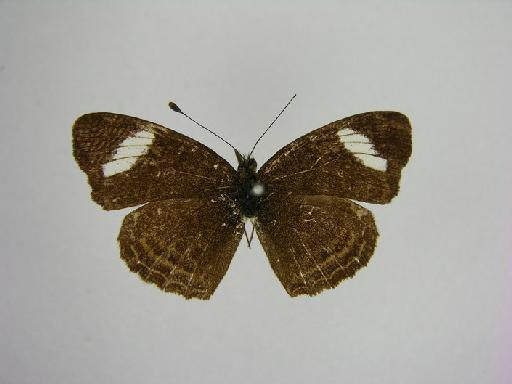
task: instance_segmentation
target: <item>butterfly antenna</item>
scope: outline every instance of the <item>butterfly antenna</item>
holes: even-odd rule
[[[262,138],[277,120],[285,110],[291,103],[297,95],[298,94],[294,94],[288,102],[283,108],[280,112],[275,118],[272,122],[267,128],[260,136],[257,140],[252,149],[248,157],[251,157],[253,153],[255,148],[259,142]]]
[[[186,117],[197,125],[206,130],[224,142],[235,150],[235,152],[237,151],[235,147],[213,131],[209,129],[192,118],[180,109],[177,104],[171,101],[168,105],[169,105],[170,109]]]

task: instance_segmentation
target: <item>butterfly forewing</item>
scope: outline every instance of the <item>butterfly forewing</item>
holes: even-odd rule
[[[194,140],[179,133],[153,123],[125,115],[101,112],[83,115],[73,125],[73,153],[80,167],[87,175],[92,189],[92,199],[106,209],[119,209],[148,202],[172,198],[215,197],[227,191],[236,179],[236,172],[229,163],[209,148]]]
[[[401,170],[406,163],[411,153],[411,128],[407,117],[397,112],[368,112],[336,121],[309,133],[284,147],[262,166],[258,174],[261,181],[266,185],[269,192],[311,195],[325,195],[345,197],[356,200],[374,203],[387,203],[398,193]]]
[[[329,196],[282,195],[274,194],[262,203],[260,214],[255,222],[258,237],[269,259],[271,266],[287,292],[292,296],[303,295],[315,295],[326,289],[334,288],[343,280],[354,275],[356,271],[367,264],[374,250],[378,234],[371,212],[348,199]]]

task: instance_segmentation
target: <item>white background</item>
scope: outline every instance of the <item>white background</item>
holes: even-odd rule
[[[0,285],[0,383],[53,383],[510,383],[511,340],[511,162],[508,154],[512,138],[510,119],[512,51],[512,3],[458,2],[447,3],[389,2],[348,3],[291,1],[262,2],[257,6],[248,2],[115,2],[82,4],[78,2],[0,2],[1,250]],[[337,288],[312,298],[289,298],[274,275],[258,242],[250,249],[242,242],[227,274],[210,302],[188,301],[141,282],[120,260],[116,239],[122,218],[129,210],[106,212],[90,200],[86,178],[76,165],[71,152],[71,124],[81,114],[98,110],[124,113],[166,125],[203,142],[234,164],[234,155],[229,147],[166,108],[170,99],[245,152],[295,91],[298,97],[254,153],[260,165],[282,146],[316,127],[351,114],[375,110],[397,110],[407,114],[413,125],[413,155],[403,173],[400,195],[388,206],[372,206],[381,236],[369,266]]]

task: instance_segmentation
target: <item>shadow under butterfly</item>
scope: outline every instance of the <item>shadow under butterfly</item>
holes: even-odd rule
[[[273,270],[290,296],[315,295],[326,289],[331,289],[366,265],[373,254],[378,234],[372,213],[352,200],[381,204],[388,203],[398,193],[401,170],[406,164],[411,153],[411,127],[407,117],[401,113],[388,111],[362,113],[330,123],[299,138],[282,148],[258,170],[252,154],[256,145],[293,99],[295,94],[258,140],[249,155],[243,156],[235,149],[238,165],[236,170],[214,151],[193,139],[157,124],[126,115],[103,112],[86,114],[77,119],[73,127],[73,153],[80,167],[87,175],[92,191],[92,199],[108,211],[144,204],[125,217],[118,238],[122,258],[133,272],[167,292],[177,293],[187,298],[209,299],[225,274],[245,230],[244,219],[250,218]],[[170,103],[170,107],[209,131],[234,148],[223,139],[182,112],[176,104]]]

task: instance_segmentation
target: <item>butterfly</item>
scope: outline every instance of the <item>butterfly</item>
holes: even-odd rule
[[[74,158],[86,174],[92,190],[92,199],[107,211],[139,206],[124,218],[118,238],[121,257],[131,271],[165,291],[179,294],[187,298],[209,299],[225,275],[245,230],[245,220],[250,219],[274,272],[290,296],[313,295],[335,287],[368,263],[374,251],[378,234],[372,213],[354,201],[381,204],[388,203],[398,193],[401,173],[411,154],[411,126],[407,117],[399,112],[383,111],[362,113],[330,123],[295,140],[281,149],[257,170],[257,163],[251,153],[245,156],[235,149],[238,165],[236,169],[214,151],[195,140],[158,124],[121,114],[102,112],[86,114],[78,118],[72,128]],[[170,107],[195,122],[173,102]]]

